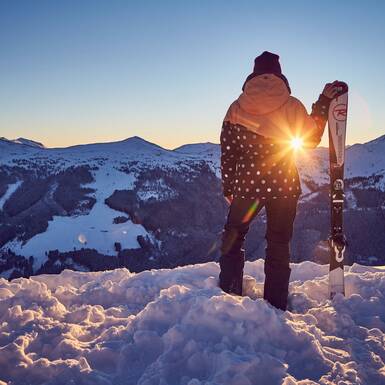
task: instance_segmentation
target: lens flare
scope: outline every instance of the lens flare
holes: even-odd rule
[[[259,203],[259,199],[256,199],[251,205],[244,216],[242,220],[243,223],[248,222],[251,218],[255,212],[257,208]]]
[[[303,139],[300,137],[295,137],[291,139],[291,146],[294,150],[298,150],[302,148],[303,146]]]
[[[85,235],[83,234],[79,234],[78,236],[78,240],[81,244],[85,244],[87,243],[87,239]]]

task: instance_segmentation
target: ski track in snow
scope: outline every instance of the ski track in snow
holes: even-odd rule
[[[217,286],[218,264],[213,262],[173,269],[152,270],[134,274],[125,269],[101,272],[84,273],[67,270],[58,275],[40,275],[28,279],[0,280],[0,384],[67,384],[212,385],[216,384],[237,385],[296,385],[377,385],[385,383],[385,354],[384,343],[385,321],[385,269],[355,265],[346,268],[347,297],[337,296],[333,301],[327,300],[327,266],[306,262],[292,265],[291,299],[293,311],[282,312],[273,308],[261,299],[264,275],[262,260],[245,263],[245,297],[238,297],[223,293]]]

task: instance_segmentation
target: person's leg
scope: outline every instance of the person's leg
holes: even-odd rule
[[[286,310],[287,306],[288,289],[291,270],[289,266],[290,258],[290,250],[289,246],[293,231],[293,225],[296,214],[297,198],[279,198],[269,200],[266,204],[267,223],[266,238],[267,242],[265,264],[265,274],[264,299],[279,309]]]
[[[243,248],[245,237],[249,229],[250,223],[263,206],[257,199],[250,199],[234,198],[230,206],[226,222],[222,234],[221,254],[219,262],[220,266],[219,283],[220,287],[226,292],[242,295],[242,290],[243,270],[245,259],[245,251]]]

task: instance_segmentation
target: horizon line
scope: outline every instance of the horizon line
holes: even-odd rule
[[[34,139],[22,137],[11,139],[7,138],[3,136],[0,136],[0,140],[2,140],[16,144],[24,144],[15,142],[22,139],[25,140],[30,141],[43,146],[42,149],[64,149],[73,147],[82,146],[102,144],[109,144],[123,142],[128,140],[137,138],[142,140],[146,142],[161,148],[165,150],[173,151],[181,147],[188,145],[211,144],[220,145],[220,142],[213,142],[209,141],[185,143],[173,148],[167,148],[160,145],[156,143],[146,139],[138,135],[134,135],[120,139],[108,141],[94,142],[79,143],[66,146],[52,146],[48,147],[42,142]],[[373,138],[365,142],[356,142],[352,144],[347,144],[346,148],[356,145],[360,145],[369,143],[378,139],[385,136],[385,134]],[[326,146],[322,146],[320,145],[315,148],[329,148]]]

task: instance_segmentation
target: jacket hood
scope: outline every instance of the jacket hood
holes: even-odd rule
[[[262,75],[256,76],[246,82],[244,90],[237,100],[241,109],[252,115],[261,115],[269,113],[281,107],[289,98],[290,94],[286,84],[280,77],[272,74],[264,74]]]

